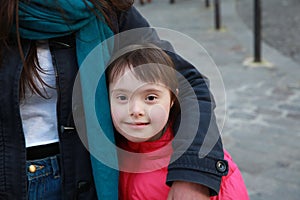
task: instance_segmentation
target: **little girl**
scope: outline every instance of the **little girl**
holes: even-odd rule
[[[172,122],[175,116],[179,114],[180,110],[179,102],[176,97],[178,93],[178,83],[174,66],[169,56],[162,50],[151,44],[137,46],[132,46],[132,50],[121,55],[110,64],[107,70],[111,111],[113,123],[116,130],[119,134],[116,136],[119,149],[118,151],[120,171],[119,186],[119,199],[124,200],[162,200],[167,199],[170,188],[166,184],[167,168],[173,151],[171,143],[174,136],[172,128]],[[228,162],[229,170],[228,174],[222,178],[221,187],[218,196],[214,196],[209,199],[213,200],[247,200],[249,199],[245,185],[240,172],[237,166],[232,159],[228,152],[224,149],[224,159]]]

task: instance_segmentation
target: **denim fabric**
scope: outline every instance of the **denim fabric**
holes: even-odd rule
[[[62,195],[61,194],[61,190],[62,186],[61,183],[61,179],[59,167],[59,156],[48,157],[43,159],[37,160],[27,160],[26,164],[28,171],[27,170],[28,190],[28,200],[41,200],[39,199],[48,200],[60,200]],[[29,172],[29,166],[33,164],[36,168],[36,172]]]

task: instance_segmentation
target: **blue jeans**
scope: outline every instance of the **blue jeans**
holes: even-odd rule
[[[27,168],[28,192],[28,200],[37,200],[41,199],[46,200],[61,200],[61,179],[59,167],[59,156],[53,156],[42,159],[36,160],[28,160],[26,163]]]

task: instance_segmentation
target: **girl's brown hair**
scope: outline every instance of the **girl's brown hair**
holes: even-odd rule
[[[106,70],[108,84],[121,77],[125,73],[125,69],[128,68],[132,71],[136,78],[144,82],[159,83],[167,86],[170,91],[171,99],[174,103],[170,113],[170,119],[173,120],[175,116],[179,113],[179,103],[177,98],[178,84],[175,67],[169,55],[161,49],[151,44],[146,44],[142,45],[134,45],[127,47],[125,51],[124,50],[118,51],[124,53],[116,53]]]
[[[36,48],[35,43],[33,42],[26,59],[22,50],[21,41],[19,33],[18,8],[19,0],[2,0],[0,8],[0,68],[4,58],[3,57],[3,48],[8,46],[8,41],[10,36],[10,32],[14,23],[17,34],[16,37],[18,45],[20,55],[23,62],[23,69],[21,74],[20,85],[20,99],[23,99],[25,95],[25,88],[28,87],[32,92],[37,94],[47,99],[47,95],[44,95],[42,91],[38,88],[35,82],[35,77],[44,86],[48,86],[40,77],[38,72],[42,70],[38,63]],[[112,30],[116,32],[116,27],[114,27],[111,19],[116,18],[118,12],[127,9],[133,4],[133,0],[89,0],[94,6],[98,10],[102,13],[107,23],[111,28]],[[88,0],[82,0],[85,2]]]

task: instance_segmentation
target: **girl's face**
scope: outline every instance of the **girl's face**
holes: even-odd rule
[[[161,135],[163,129],[168,121],[170,109],[173,104],[170,91],[166,86],[161,84],[144,82],[137,79],[127,66],[124,75],[115,80],[109,84],[110,103],[113,123],[118,132],[130,141],[135,142],[152,141],[158,139]]]

